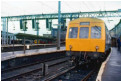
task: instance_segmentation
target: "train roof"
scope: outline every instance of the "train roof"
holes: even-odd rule
[[[103,22],[104,24],[104,21],[100,19],[94,18],[80,18],[70,21],[70,23],[74,23],[83,22]]]

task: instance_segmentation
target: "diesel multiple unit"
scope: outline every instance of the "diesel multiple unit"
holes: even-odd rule
[[[67,29],[66,40],[66,47],[67,55],[75,55],[80,56],[82,57],[91,59],[98,58],[106,54],[106,51],[109,50],[110,46],[110,37],[109,32],[103,20],[95,18],[80,18],[76,19],[72,21],[70,21],[70,22]]]

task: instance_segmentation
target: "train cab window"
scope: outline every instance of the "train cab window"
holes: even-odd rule
[[[79,37],[82,38],[88,38],[89,32],[89,27],[80,27],[80,32]]]
[[[95,26],[96,27],[91,27],[91,38],[101,38],[101,27]]]
[[[69,38],[77,38],[78,28],[79,27],[71,27],[69,30]]]

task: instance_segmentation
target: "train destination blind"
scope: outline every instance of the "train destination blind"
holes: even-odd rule
[[[80,25],[90,25],[90,22],[80,22]]]

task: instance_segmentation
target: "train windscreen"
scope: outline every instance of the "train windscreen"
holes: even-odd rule
[[[95,26],[96,27],[91,27],[91,38],[101,38],[101,27]]]
[[[80,32],[79,37],[82,38],[88,38],[89,32],[89,27],[80,27]]]
[[[78,31],[78,27],[71,27],[69,30],[69,38],[77,38]]]

